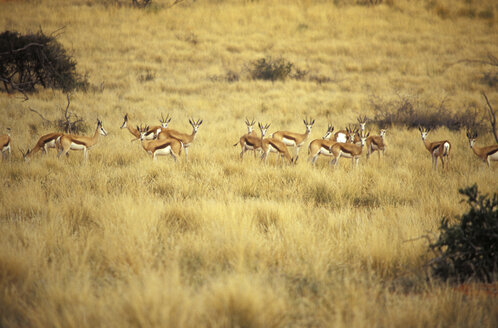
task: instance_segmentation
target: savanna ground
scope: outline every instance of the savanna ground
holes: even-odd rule
[[[483,192],[497,192],[498,164],[488,171],[471,151],[463,130],[436,129],[428,139],[449,139],[453,146],[449,171],[431,171],[431,160],[417,130],[393,126],[388,131],[388,148],[382,160],[361,158],[359,167],[352,170],[350,160],[343,160],[334,171],[322,157],[313,169],[306,161],[306,146],[296,166],[259,163],[250,153],[240,162],[240,148],[232,146],[245,131],[244,117],[271,124],[270,133],[282,129],[304,132],[303,117],[316,118],[310,140],[323,136],[329,121],[339,130],[362,114],[374,118],[371,97],[387,101],[407,96],[435,106],[443,100],[449,113],[476,109],[483,116],[485,104],[480,92],[485,91],[494,107],[498,107],[497,86],[484,78],[496,72],[491,66],[468,62],[453,63],[463,59],[481,59],[498,54],[498,9],[495,1],[390,1],[378,6],[361,6],[339,1],[186,1],[169,8],[166,1],[156,1],[146,10],[130,8],[125,1],[8,1],[0,4],[0,30],[59,32],[58,39],[77,60],[79,72],[88,76],[90,89],[71,93],[71,110],[85,119],[88,135],[92,134],[99,116],[108,132],[90,152],[87,164],[81,164],[82,153],[72,152],[68,158],[56,159],[53,149],[47,157],[36,156],[26,164],[16,147],[32,147],[40,135],[53,131],[30,107],[52,120],[60,118],[67,102],[63,93],[40,89],[25,102],[20,95],[0,94],[0,132],[12,127],[13,160],[0,162],[0,327],[158,327],[324,327],[497,327],[498,303],[496,296],[460,293],[455,286],[428,279],[426,263],[431,259],[425,234],[436,238],[441,217],[452,217],[466,210],[457,189],[476,183]],[[170,127],[190,132],[189,117],[204,119],[188,157],[175,164],[168,156],[153,162],[127,131],[119,129],[126,111],[132,124],[157,124],[161,113],[174,115]],[[272,82],[250,79],[247,69],[252,61],[269,56],[286,59],[315,77]],[[481,145],[494,143],[490,133],[482,131],[477,143]],[[378,127],[369,123],[368,129],[377,134]]]

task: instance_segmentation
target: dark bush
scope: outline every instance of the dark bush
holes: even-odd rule
[[[398,95],[397,99],[386,101],[378,97],[370,96],[370,104],[374,111],[374,118],[372,122],[380,126],[385,126],[402,125],[411,128],[415,128],[422,126],[433,129],[444,126],[451,130],[457,130],[464,128],[484,129],[483,119],[477,108],[471,107],[459,112],[454,113],[447,108],[444,100],[437,104],[419,100],[416,96],[404,96]]]
[[[261,58],[253,62],[249,66],[249,71],[253,79],[272,80],[270,81],[282,80],[282,81],[289,77],[293,67],[292,63],[282,58],[274,59],[268,57],[266,58]]]
[[[41,31],[35,34],[30,34],[22,35],[16,32],[6,31],[0,34],[0,81],[3,82],[3,90],[9,92],[16,91],[27,93],[35,91],[37,86],[41,86],[45,88],[61,89],[66,92],[76,89],[85,89],[88,85],[86,78],[81,76],[76,73],[76,63],[57,40],[52,36],[44,35]]]
[[[434,243],[429,245],[430,249],[438,255],[430,264],[433,274],[445,280],[452,280],[460,282],[470,279],[475,279],[491,283],[496,277],[498,266],[498,194],[494,193],[492,199],[486,194],[480,196],[477,186],[472,186],[458,191],[467,198],[466,202],[471,206],[468,212],[456,218],[457,223],[450,226],[448,218],[443,218],[439,227],[440,233],[439,239]]]

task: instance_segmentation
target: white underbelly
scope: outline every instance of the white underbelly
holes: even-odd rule
[[[254,146],[247,143],[245,143],[245,148],[249,150],[253,150],[256,148]]]
[[[11,147],[10,148],[10,143],[7,145],[2,147],[2,152],[10,151]]]
[[[319,151],[319,155],[320,154],[327,156],[333,156],[333,153],[332,153],[326,148],[321,147]]]
[[[352,154],[344,152],[341,151],[341,157],[350,158],[354,157],[353,156]]]
[[[495,152],[495,153],[487,157],[491,160],[494,161],[498,161],[498,152]]]
[[[293,146],[293,147],[297,146],[296,142],[294,141],[296,140],[288,139],[284,137],[283,139],[282,137],[282,142],[287,146]]]
[[[45,143],[45,147],[48,148],[56,148],[56,139],[52,139],[52,140]]]
[[[75,143],[72,142],[70,148],[72,150],[85,150],[83,149],[88,148],[84,145]]]
[[[269,147],[269,151],[271,152],[278,153],[279,152],[278,149],[274,148],[270,143]]]
[[[171,146],[167,146],[167,147],[160,149],[156,150],[155,153],[157,155],[167,155],[171,153]]]

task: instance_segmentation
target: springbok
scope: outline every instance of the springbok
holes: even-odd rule
[[[11,158],[11,134],[10,136],[11,129],[9,128],[7,128],[7,134],[1,135],[0,136],[0,147],[2,154],[2,159],[10,158]]]
[[[97,126],[93,136],[92,137],[72,135],[68,134],[64,134],[58,138],[57,138],[56,142],[61,147],[57,156],[59,157],[63,154],[66,155],[71,150],[82,150],[84,154],[83,159],[85,162],[88,157],[88,150],[97,144],[100,135],[107,136],[107,132],[104,128],[101,120],[97,119]]]
[[[158,140],[174,138],[182,142],[185,153],[185,157],[187,160],[188,152],[188,147],[190,147],[195,138],[198,131],[199,126],[203,123],[203,120],[199,120],[195,121],[194,119],[189,119],[189,123],[193,129],[191,134],[183,133],[172,129],[166,128],[167,129],[162,129],[158,136]]]
[[[28,161],[31,157],[37,153],[37,152],[42,151],[42,154],[48,155],[48,150],[53,148],[59,150],[58,147],[57,139],[61,137],[64,134],[59,132],[55,132],[53,133],[49,133],[44,135],[40,137],[35,145],[32,150],[29,147],[26,152],[22,152],[24,160]]]
[[[432,159],[432,168],[437,170],[437,158],[440,157],[442,164],[444,170],[445,164],[444,158],[445,156],[447,161],[446,167],[448,170],[449,161],[449,157],[451,149],[451,143],[447,140],[432,142],[432,143],[427,140],[427,136],[430,131],[430,129],[419,127],[419,131],[420,131],[423,143],[427,150],[431,153]]]
[[[387,129],[380,129],[380,131],[379,136],[371,136],[367,138],[366,143],[366,150],[367,148],[366,159],[368,160],[371,154],[376,151],[378,152],[379,160],[380,158],[380,152],[384,157],[385,148],[386,146],[385,137]]]
[[[305,133],[301,134],[292,132],[284,131],[278,131],[272,134],[272,139],[278,140],[282,142],[287,146],[296,147],[296,155],[294,161],[297,161],[299,154],[300,147],[304,144],[308,137],[311,131],[313,125],[315,121],[311,117],[309,121],[305,119],[303,121],[305,125],[306,129]]]
[[[329,149],[332,144],[337,141],[330,139],[334,128],[333,126],[329,124],[327,130],[326,134],[320,139],[316,139],[311,142],[308,147],[308,155],[309,153],[308,161],[311,161],[312,165],[315,165],[316,160],[318,159],[319,155],[333,156]]]
[[[343,143],[337,142],[333,144],[329,147],[329,151],[333,154],[334,158],[330,163],[330,165],[333,164],[337,167],[338,162],[341,157],[350,158],[352,159],[352,165],[357,167],[359,159],[362,153],[363,147],[369,135],[368,132],[365,136],[365,131],[360,131],[360,145],[352,143]],[[354,137],[354,132],[350,134],[352,140]]]
[[[285,143],[275,138],[264,138],[267,132],[269,127],[272,124],[267,124],[263,126],[261,123],[257,123],[261,132],[261,147],[263,151],[261,158],[266,164],[269,152],[273,152],[278,153],[280,162],[280,158],[284,158],[288,160],[291,164],[296,161],[296,160],[291,157],[287,147]]]
[[[475,145],[476,138],[478,137],[477,131],[472,132],[469,130],[467,130],[467,139],[468,137],[470,147],[473,151],[475,155],[482,159],[485,164],[490,168],[490,161],[498,161],[498,144],[483,147],[479,147]]]
[[[124,116],[124,120],[120,128],[123,129],[123,128],[127,128],[130,133],[136,138],[132,140],[132,141],[140,139],[140,132],[128,123],[128,116],[127,112]],[[149,140],[156,139],[162,127],[158,126],[154,126],[147,131],[145,135],[145,139]]]
[[[171,155],[176,162],[178,157],[180,156],[183,145],[181,141],[175,138],[169,138],[163,137],[162,139],[152,140],[148,140],[145,138],[149,127],[136,127],[140,134],[140,138],[142,146],[145,151],[153,156],[153,160],[157,160],[157,156]]]
[[[248,129],[248,133],[247,133],[240,137],[240,138],[239,142],[238,142],[233,145],[234,147],[240,144],[241,148],[240,158],[243,159],[243,157],[244,153],[248,150],[252,150],[254,153],[254,157],[256,157],[256,150],[261,149],[261,138],[257,137],[256,133],[253,129],[253,125],[256,124],[254,120],[250,121],[246,118],[245,122]]]

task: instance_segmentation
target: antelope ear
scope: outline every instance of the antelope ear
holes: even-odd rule
[[[311,124],[312,126],[315,122],[315,121],[314,118]]]
[[[203,122],[203,120],[200,120],[200,122],[198,124],[199,127]]]

